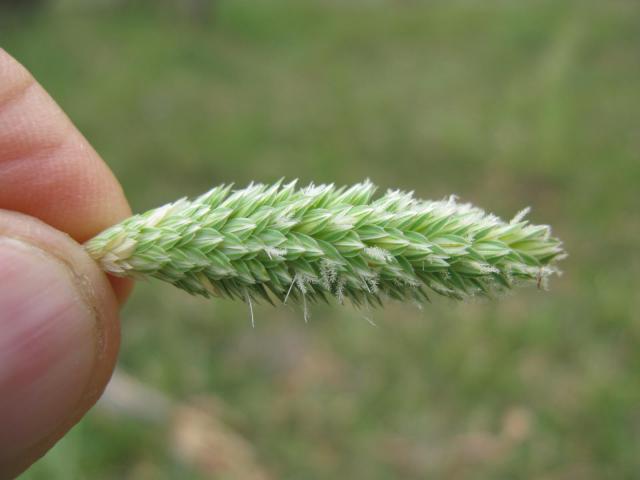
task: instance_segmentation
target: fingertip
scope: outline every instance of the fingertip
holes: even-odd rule
[[[122,188],[111,171],[85,138],[75,127],[63,111],[23,66],[0,48],[0,175],[2,188],[0,188],[0,208],[21,212],[40,219],[57,229],[66,232],[79,242],[84,242],[99,232],[131,214]]]
[[[0,425],[0,477],[17,474],[41,456],[91,408],[106,386],[114,368],[119,342],[118,300],[106,276],[78,244],[66,235],[34,219],[21,214],[0,210],[0,303]]]

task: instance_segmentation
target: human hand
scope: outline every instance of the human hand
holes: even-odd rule
[[[51,98],[21,65],[0,48],[0,478],[11,478],[22,472],[55,444],[87,411],[101,395],[113,371],[119,344],[118,310],[131,288],[131,282],[105,276],[79,244],[131,213],[119,184],[105,164]]]

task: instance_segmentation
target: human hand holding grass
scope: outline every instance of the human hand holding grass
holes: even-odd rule
[[[128,219],[130,211],[119,184],[104,163],[48,95],[17,62],[0,49],[0,337],[0,478],[16,476],[42,455],[86,413],[103,391],[115,365],[119,340],[118,309],[132,287],[130,279],[107,277],[104,272],[121,277],[158,277],[194,294],[235,298],[251,304],[254,299],[296,301],[303,304],[332,297],[359,305],[381,305],[387,299],[427,301],[430,291],[457,299],[472,295],[489,295],[522,283],[540,284],[557,271],[553,264],[564,255],[560,241],[550,236],[550,227],[529,224],[521,213],[508,223],[477,208],[451,199],[438,202],[422,201],[397,190],[375,198],[373,185],[368,182],[341,189],[328,184],[296,189],[294,184],[254,185],[232,192],[230,187],[220,186],[192,201],[182,200]]]

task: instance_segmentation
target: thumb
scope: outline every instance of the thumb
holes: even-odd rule
[[[107,278],[79,245],[65,234],[33,218],[22,214],[0,210],[0,478],[10,478],[20,473],[52,447],[86,412],[96,401],[104,389],[112,373],[119,345],[118,303]]]

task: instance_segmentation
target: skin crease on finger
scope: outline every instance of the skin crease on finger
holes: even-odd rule
[[[0,237],[18,240],[46,252],[74,273],[73,278],[85,295],[85,302],[94,308],[96,323],[92,330],[95,336],[95,360],[89,375],[89,385],[85,387],[80,401],[53,432],[33,445],[12,462],[0,465],[0,478],[8,478],[21,472],[42,455],[77,422],[96,401],[106,386],[114,367],[119,341],[118,303],[123,303],[133,284],[128,280],[108,278],[79,245],[112,224],[130,215],[130,210],[119,183],[108,168],[63,112],[26,70],[4,50],[0,49]]]

